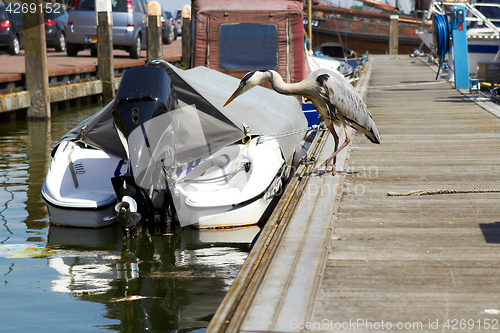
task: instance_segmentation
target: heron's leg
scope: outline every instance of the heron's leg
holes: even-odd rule
[[[347,146],[350,142],[350,138],[348,134],[347,127],[344,123],[344,130],[346,137],[346,138],[343,144],[337,149],[335,151],[325,162],[313,171],[314,172],[316,171],[323,166],[325,166],[325,174],[326,172],[326,167],[331,166],[335,167],[336,160],[336,157],[339,152]],[[338,136],[335,132],[333,129],[332,136],[334,132],[334,139],[337,138],[336,141],[336,146],[335,144],[336,148],[339,140]],[[329,162],[334,159],[335,163],[333,165]],[[335,172],[335,169],[331,171]]]
[[[328,128],[334,139],[334,150],[335,152],[338,148],[339,141],[339,137],[336,132],[332,123],[330,123],[328,127]],[[333,156],[333,160],[332,165],[335,166],[336,164],[336,156]]]
[[[336,157],[336,155],[350,143],[350,138],[348,132],[347,127],[344,123],[344,130],[346,138],[344,142],[339,149],[335,151],[330,158]]]
[[[317,171],[324,166],[325,166],[325,173],[327,173],[327,170],[329,166],[333,167],[331,172],[335,172],[336,160],[336,156],[332,155],[323,163],[312,171],[312,172],[316,172]],[[334,151],[337,151],[338,146],[339,142],[339,137],[336,132],[332,123],[330,123],[327,127],[332,135],[334,139]],[[330,163],[331,160],[333,160],[333,163]]]

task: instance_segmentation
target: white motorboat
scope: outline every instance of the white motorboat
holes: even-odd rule
[[[200,163],[187,174],[183,172],[180,177],[172,177],[171,192],[179,221],[183,225],[191,224],[200,228],[207,228],[250,225],[258,222],[274,197],[281,193],[284,181],[285,161],[281,153],[279,144],[276,139],[259,143],[259,138],[254,138],[243,144],[236,144],[222,148]]]
[[[103,218],[114,214],[114,207],[117,198],[111,182],[115,172],[121,172],[121,167],[126,166],[124,160],[100,150],[87,147],[81,143],[68,140],[64,140],[54,149],[54,153],[47,176],[42,186],[42,195],[48,205],[50,220],[52,224],[79,227],[102,227],[113,223]],[[78,210],[78,214],[73,213]]]
[[[347,57],[343,58],[339,58],[333,57],[327,54],[322,52],[322,50],[328,51],[334,48],[334,46],[338,46],[342,50],[347,50],[340,45],[335,43],[327,43],[320,47],[313,50],[308,49],[306,45],[305,52],[306,60],[308,65],[309,71],[312,72],[320,68],[326,68],[337,71],[345,77],[350,83],[354,83],[359,77],[359,68],[355,68],[348,63]],[[356,62],[356,58],[349,58],[352,62]],[[349,54],[354,54],[351,50]]]
[[[125,151],[121,145],[112,120],[112,102],[97,113],[83,122],[66,134],[52,150],[51,161],[47,175],[42,186],[41,193],[48,207],[50,222],[55,225],[78,227],[104,227],[114,222],[103,218],[114,214],[114,208],[117,198],[111,182],[111,178],[122,173],[127,170],[127,161]]]
[[[270,89],[258,87],[225,108],[221,107],[240,80],[204,67],[183,71],[163,61],[156,60],[143,67],[130,69],[124,75],[115,100],[98,113],[69,132],[54,149],[52,162],[41,192],[49,207],[51,223],[72,226],[99,227],[114,222],[116,218],[102,218],[107,215],[117,216],[126,230],[138,221],[161,221],[172,217],[180,222],[181,226],[192,225],[198,228],[230,227],[255,224],[264,216],[274,198],[282,193],[295,152],[299,149],[307,128],[307,123],[297,98],[278,94]]]

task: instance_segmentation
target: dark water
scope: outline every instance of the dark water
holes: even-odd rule
[[[0,332],[93,332],[100,331],[123,332],[185,332],[206,327],[233,281],[248,254],[249,244],[257,232],[257,227],[203,232],[177,226],[155,226],[147,229],[140,237],[124,244],[121,238],[121,229],[114,227],[94,230],[66,228],[50,226],[46,206],[40,195],[40,189],[50,161],[50,150],[62,135],[82,120],[96,112],[100,108],[91,108],[83,110],[63,111],[53,115],[50,121],[22,121],[0,124]]]

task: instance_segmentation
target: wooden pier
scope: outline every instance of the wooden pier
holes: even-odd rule
[[[100,102],[102,92],[102,83],[97,76],[98,67],[96,57],[91,56],[91,50],[87,49],[80,52],[78,57],[68,57],[65,52],[49,52],[47,59],[49,87],[49,94],[52,112],[56,112],[61,109]],[[22,49],[19,56],[11,56],[7,54],[0,54],[0,122],[25,118],[27,109],[31,102],[30,94],[26,89],[26,76],[24,51]],[[117,90],[123,74],[128,68],[146,65],[146,51],[142,51],[141,55],[142,59],[130,59],[128,53],[123,50],[113,50],[114,74],[114,85]],[[178,40],[169,45],[163,45],[163,59],[168,62],[177,63],[181,62],[181,41]]]
[[[436,68],[422,59],[405,56],[373,56],[357,88],[367,93],[365,98],[382,137],[382,145],[371,144],[360,132],[352,133],[352,143],[337,160],[337,170],[344,170],[336,177],[309,175],[310,166],[302,168],[288,187],[274,214],[265,227],[223,302],[208,327],[207,332],[288,332],[311,331],[331,332],[396,331],[500,331],[500,193],[472,193],[477,189],[500,189],[500,120],[451,86],[444,78],[435,80]],[[319,163],[332,153],[332,139],[329,134],[327,140],[319,137],[312,149]],[[388,192],[430,191],[443,189],[458,190],[464,193],[411,196],[388,196]],[[485,102],[480,104],[493,113],[499,110],[498,106]]]

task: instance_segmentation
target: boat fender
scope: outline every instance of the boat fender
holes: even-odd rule
[[[275,196],[281,194],[282,184],[281,177],[276,177],[272,184],[269,186],[268,190],[265,194],[264,198],[265,200],[269,200],[273,198]]]
[[[282,181],[287,182],[288,182],[289,179],[291,174],[292,166],[290,164],[286,166],[282,174]]]

